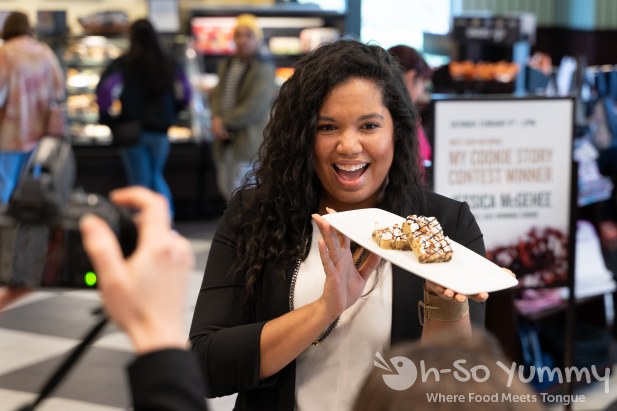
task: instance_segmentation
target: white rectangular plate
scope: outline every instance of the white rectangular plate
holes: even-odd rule
[[[381,209],[369,208],[331,214],[323,216],[330,225],[353,241],[390,262],[425,279],[429,280],[462,294],[473,295],[483,291],[492,292],[512,287],[517,285],[517,280],[492,262],[451,239],[453,255],[451,261],[443,263],[420,263],[412,251],[391,250],[380,248],[371,237],[374,229],[403,223],[404,218]]]

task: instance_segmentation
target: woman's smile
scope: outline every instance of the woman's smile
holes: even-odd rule
[[[367,169],[367,168],[370,165],[367,163],[345,164],[343,163],[334,163],[333,167],[339,178],[343,184],[349,184],[357,182]]]

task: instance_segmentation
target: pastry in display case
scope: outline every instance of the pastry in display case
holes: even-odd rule
[[[66,73],[66,85],[69,93],[74,92],[78,92],[84,89],[87,90],[93,90],[98,83],[100,76],[99,70],[93,69],[88,69],[80,70],[73,68],[69,68]]]
[[[122,38],[110,38],[102,36],[87,36],[78,39],[70,44],[69,44],[64,53],[64,60],[69,66],[74,65],[93,65],[97,66],[106,64],[110,61],[120,56],[125,48],[128,47],[128,39]]]
[[[107,125],[95,124],[73,123],[70,127],[70,131],[73,143],[80,144],[98,142],[96,143],[111,144],[111,131]]]
[[[186,141],[192,139],[193,135],[191,129],[185,126],[173,125],[168,130],[168,136],[171,141]]]
[[[459,93],[471,92],[480,93],[511,93],[514,91],[516,78],[519,68],[516,63],[507,61],[487,62],[482,61],[476,62],[468,60],[462,61],[453,61],[448,64],[447,68],[452,84],[453,91]]]
[[[67,101],[67,112],[72,119],[81,119],[81,121],[88,123],[94,123],[98,121],[98,105],[96,102],[96,97],[92,94],[77,94],[68,96]]]

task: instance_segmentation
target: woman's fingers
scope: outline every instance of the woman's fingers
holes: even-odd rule
[[[328,255],[332,258],[334,263],[337,263],[340,259],[341,248],[341,244],[338,237],[338,232],[331,227],[324,218],[317,214],[313,214],[312,217],[315,222],[316,222],[326,246]]]
[[[468,297],[474,300],[479,302],[483,302],[487,300],[489,297],[489,293],[487,292],[483,292],[479,293]]]
[[[333,272],[335,263],[332,260],[328,252],[327,247],[322,237],[318,241],[318,245],[320,256],[326,275],[330,275]]]
[[[343,249],[348,249],[350,245],[350,239],[337,231],[338,230],[334,230],[336,233],[339,240],[340,246]],[[329,214],[335,214],[337,211],[331,208],[327,207],[326,208],[326,212]]]
[[[457,293],[453,290],[442,286],[428,280],[426,280],[425,283],[427,290],[431,291],[437,295],[447,299],[453,299],[461,303],[465,302],[468,298],[480,302],[485,302],[489,297],[489,292],[482,292],[472,295],[467,296],[467,295]]]
[[[437,295],[448,298],[452,298],[453,294],[452,290],[447,294],[445,294],[446,288],[440,285],[426,279],[425,284],[425,288],[429,291],[431,291]]]

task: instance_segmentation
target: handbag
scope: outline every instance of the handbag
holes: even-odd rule
[[[120,147],[129,146],[137,144],[139,140],[141,132],[141,124],[140,120],[119,120],[114,123],[111,128],[112,136],[112,145]]]

